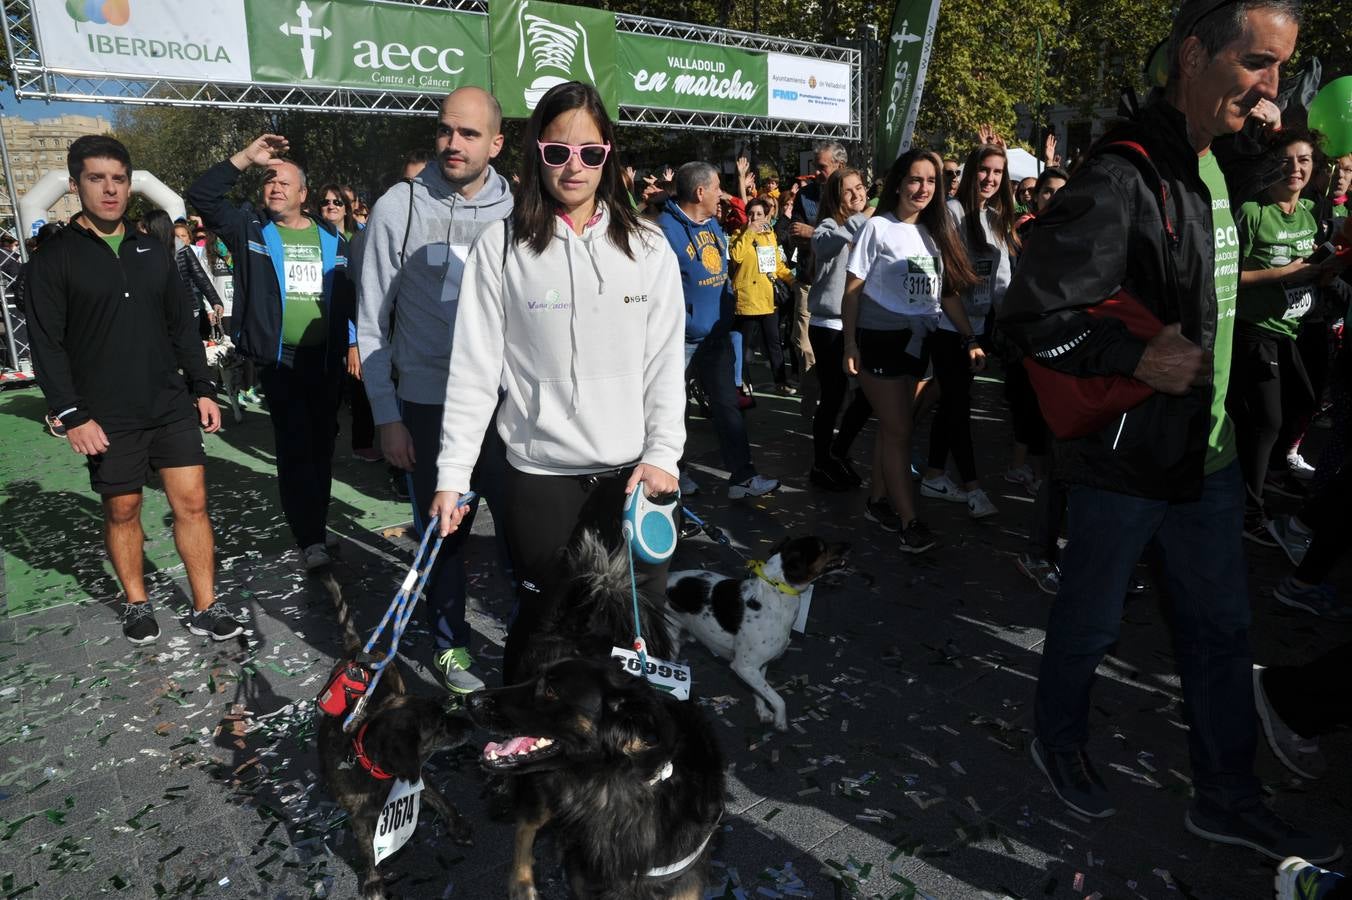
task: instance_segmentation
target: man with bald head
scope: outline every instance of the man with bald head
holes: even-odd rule
[[[303,212],[308,190],[305,173],[297,164],[283,157],[289,145],[284,137],[266,134],[198,178],[187,193],[187,200],[200,211],[206,227],[219,235],[236,260],[232,340],[240,351],[257,362],[274,429],[278,481],[284,514],[309,572],[331,563],[326,547],[332,460],[345,359],[349,346],[355,345],[355,293],[347,274],[348,243],[332,226]],[[261,206],[229,204],[226,197],[245,170],[255,166],[265,170]]]
[[[502,149],[501,109],[494,97],[479,87],[463,87],[449,94],[442,103],[434,133],[434,156],[424,167],[388,190],[375,204],[364,233],[359,277],[358,340],[364,380],[386,461],[408,473],[413,521],[421,533],[436,487],[436,464],[461,278],[471,245],[485,227],[509,216],[514,205],[509,183],[489,165]],[[448,689],[460,694],[483,688],[483,682],[472,670],[465,610],[467,579],[459,548],[470,530],[463,525],[444,542],[426,588],[428,618],[435,642],[433,662]],[[493,427],[487,429],[472,487],[491,504],[501,534],[503,506],[496,502],[506,453]]]

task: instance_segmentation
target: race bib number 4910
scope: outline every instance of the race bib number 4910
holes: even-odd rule
[[[375,860],[377,864],[399,850],[410,839],[416,828],[420,806],[420,797],[424,786],[421,778],[413,785],[402,779],[396,779],[377,820],[373,841]]]

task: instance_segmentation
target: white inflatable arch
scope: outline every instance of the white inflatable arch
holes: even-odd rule
[[[69,174],[63,170],[50,170],[19,200],[20,231],[21,235],[32,235],[35,224],[39,226],[45,222],[47,212],[59,199],[69,191]],[[133,170],[131,192],[144,196],[169,214],[172,219],[186,217],[186,206],[181,196],[169,188],[153,175],[145,171]]]

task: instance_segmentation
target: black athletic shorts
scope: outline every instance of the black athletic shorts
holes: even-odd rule
[[[919,356],[908,352],[913,333],[911,329],[893,330],[884,330],[857,328],[856,333],[856,344],[860,353],[860,372],[877,378],[924,377],[929,361],[929,346],[928,335],[920,341]]]
[[[104,453],[87,457],[92,489],[101,496],[139,491],[149,480],[150,473],[161,469],[205,465],[206,457],[199,424],[194,416],[173,423],[147,429],[106,433],[109,447]]]

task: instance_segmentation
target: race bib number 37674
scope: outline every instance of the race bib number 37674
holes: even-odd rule
[[[420,798],[424,785],[420,778],[414,785],[402,779],[396,779],[377,820],[373,841],[374,856],[377,864],[400,849],[410,839],[416,828],[420,806]]]

